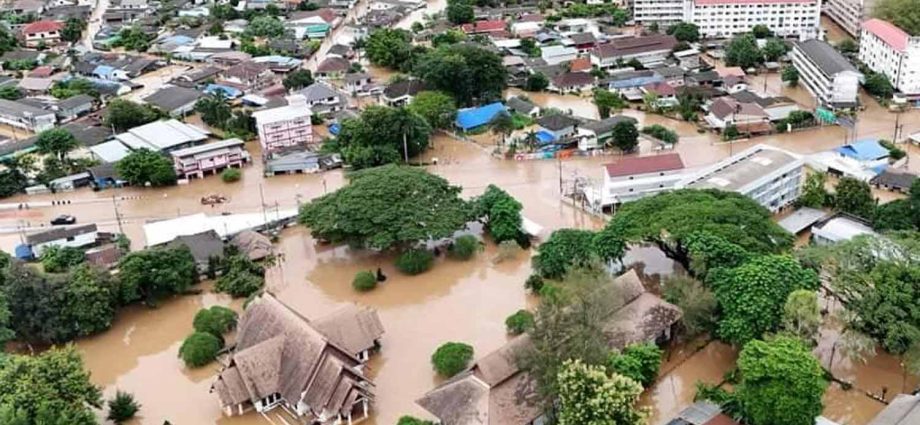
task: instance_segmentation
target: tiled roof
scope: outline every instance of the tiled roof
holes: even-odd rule
[[[46,20],[41,20],[26,25],[20,30],[24,34],[31,34],[36,33],[58,31],[62,30],[64,26],[62,22]]]
[[[909,36],[906,32],[889,22],[882,20],[873,18],[862,23],[862,28],[876,36],[896,50],[903,51],[907,48]]]
[[[683,169],[684,165],[679,154],[675,153],[656,155],[640,157],[632,157],[624,158],[615,163],[605,165],[607,175],[611,177],[615,177],[669,171]]]
[[[662,50],[671,50],[677,45],[677,41],[673,36],[667,35],[649,35],[651,36],[629,37],[625,37],[613,40],[606,44],[599,45],[595,50],[596,55],[603,58],[633,55]]]
[[[485,20],[483,21],[478,21],[471,23],[465,24],[461,26],[462,30],[467,33],[476,33],[489,32],[502,31],[505,29],[506,23],[502,20]]]

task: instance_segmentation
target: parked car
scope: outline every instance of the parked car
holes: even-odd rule
[[[49,222],[53,225],[70,225],[74,224],[78,221],[74,216],[68,215],[60,215]]]

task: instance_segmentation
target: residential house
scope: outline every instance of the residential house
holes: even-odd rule
[[[560,114],[554,114],[552,115],[546,115],[537,119],[536,122],[540,130],[552,135],[553,141],[561,141],[570,137],[574,137],[577,132],[577,128],[581,122],[571,116]]]
[[[375,95],[383,93],[383,88],[380,86],[372,83],[373,80],[371,75],[366,73],[351,73],[344,76],[344,87],[346,91],[355,96],[364,96]]]
[[[691,49],[684,50],[673,52],[672,54],[677,61],[679,66],[688,71],[695,70],[700,68],[700,54],[699,50],[691,48]]]
[[[308,105],[307,100],[303,95],[293,95],[288,98],[288,105],[275,108],[254,111],[252,115],[255,120],[263,155],[291,148],[305,148],[312,145],[314,141],[311,117],[313,113]]]
[[[565,35],[570,35],[576,33],[580,33],[587,32],[591,23],[588,19],[580,18],[570,18],[568,19],[564,19],[556,23],[556,29],[561,33]]]
[[[557,45],[543,47],[541,50],[541,57],[547,65],[555,65],[572,61],[578,56],[578,50],[572,47],[568,47]]]
[[[386,87],[383,92],[383,99],[386,104],[393,107],[404,106],[410,104],[415,95],[426,89],[423,81],[415,79],[407,79],[391,84]]]
[[[655,99],[653,107],[667,108],[676,106],[678,104],[676,88],[666,82],[656,82],[647,84],[641,87],[641,89],[645,96],[651,96]]]
[[[337,155],[319,154],[321,153],[302,150],[292,150],[288,151],[281,151],[271,154],[265,158],[263,167],[265,176],[272,176],[280,174],[315,173],[325,170],[341,167],[341,160]]]
[[[477,360],[468,370],[457,375],[428,392],[416,402],[444,424],[457,425],[520,425],[543,424],[546,419],[539,397],[526,372],[517,367],[516,356],[532,344],[529,336],[525,334],[514,338],[497,350]],[[631,269],[624,274],[614,279],[597,290],[597,296],[611,299],[603,329],[608,347],[613,350],[621,350],[630,344],[641,343],[660,343],[671,338],[672,329],[681,316],[680,309],[645,291],[635,270]]]
[[[54,112],[42,109],[17,101],[13,101],[4,99],[0,99],[0,123],[34,132],[39,132],[53,128],[56,121],[56,117]]]
[[[903,193],[909,193],[911,187],[917,179],[917,175],[906,172],[895,172],[887,169],[871,179],[869,183],[878,188],[882,188],[893,191]]]
[[[168,86],[160,89],[143,99],[145,103],[152,105],[167,113],[172,116],[183,116],[194,111],[196,102],[205,95],[201,91],[179,86]]]
[[[721,131],[728,127],[734,125],[741,133],[764,133],[772,130],[769,117],[762,107],[756,103],[752,102],[740,102],[729,96],[725,96],[713,100],[709,107],[709,111],[704,119],[711,128]]]
[[[507,26],[506,21],[498,19],[499,20],[481,20],[461,25],[461,30],[468,35],[483,34],[487,35],[495,33],[500,33],[505,32]]]
[[[25,25],[19,30],[25,46],[34,48],[44,46],[54,46],[61,42],[62,32],[64,28],[64,24],[58,21],[44,20],[40,20]]]
[[[684,165],[679,154],[675,153],[635,157],[624,157],[616,162],[604,165],[605,170],[603,184],[599,194],[593,193],[589,195],[589,202],[599,208],[607,208],[611,206],[633,201],[665,191],[673,190],[678,181],[686,177]]]
[[[719,73],[713,70],[697,72],[686,75],[685,80],[685,85],[693,87],[711,87],[709,88],[720,87],[722,84],[722,78]]]
[[[240,168],[249,160],[249,156],[244,147],[244,141],[234,138],[177,150],[170,152],[177,174],[184,178],[204,178],[206,173],[216,174],[222,170],[231,167]]]
[[[373,383],[361,371],[361,362],[342,341],[336,341],[322,333],[314,324],[270,294],[265,293],[252,300],[240,319],[235,345],[230,353],[227,365],[220,372],[211,389],[218,396],[222,409],[227,416],[241,415],[247,411],[267,412],[280,406],[288,413],[304,421],[321,424],[352,423],[367,417],[373,397]],[[354,316],[345,315],[327,325],[337,329],[345,326],[363,331],[362,325],[353,325],[346,320],[355,320]]]
[[[275,253],[271,240],[266,236],[260,233],[250,230],[245,230],[232,237],[229,243],[238,249],[241,254],[246,255],[249,260],[254,261],[259,261],[273,256]]]
[[[59,122],[64,123],[71,121],[79,117],[92,111],[94,107],[95,99],[87,94],[80,94],[60,101],[55,105],[52,108],[55,112]]]
[[[20,90],[28,95],[32,95],[37,96],[45,94],[48,92],[54,83],[53,79],[47,78],[24,77],[19,81],[18,86]]]
[[[349,69],[351,64],[347,59],[335,56],[329,56],[318,65],[314,74],[316,78],[321,80],[334,79],[341,79]]]
[[[351,46],[342,44],[335,44],[329,47],[327,52],[327,56],[336,56],[340,57],[351,60],[355,56],[355,52]]]
[[[347,100],[344,95],[324,82],[317,82],[297,92],[306,99],[307,106],[312,110],[313,114],[320,116],[326,116],[332,113],[345,109],[347,106]]]
[[[532,21],[515,21],[510,24],[510,31],[512,35],[521,38],[529,38],[534,37],[537,33],[543,29],[544,25],[542,21],[538,22]]]
[[[579,150],[590,150],[604,147],[609,139],[611,138],[613,129],[618,123],[626,121],[638,125],[638,121],[634,118],[622,115],[616,115],[600,120],[587,120],[579,126],[577,130],[579,141]]]
[[[533,103],[518,96],[512,96],[505,101],[507,108],[516,113],[534,118],[538,117],[541,111],[540,107],[539,107]]]
[[[595,48],[597,44],[597,40],[592,32],[584,32],[582,33],[578,33],[572,34],[568,37],[572,44],[572,47],[575,47],[579,53],[587,53]]]
[[[685,79],[686,71],[677,65],[653,69],[655,73],[661,76],[664,82],[673,87],[680,87],[685,85]]]
[[[889,80],[895,89],[899,91],[911,102],[920,102],[920,72],[916,72],[920,67],[920,37],[910,35],[890,22],[877,19],[871,19],[862,23],[862,28],[859,45],[859,61],[875,72],[885,75]]]
[[[863,168],[870,169],[877,169],[881,170],[887,166],[890,154],[889,150],[880,144],[878,139],[862,139],[846,145],[835,148],[834,151],[842,157],[848,158],[859,162]]]
[[[370,359],[370,354],[380,348],[380,340],[384,331],[376,310],[367,307],[354,304],[348,304],[314,321],[314,325],[316,329],[326,336],[329,340],[338,342],[349,354],[357,358],[363,363]]]
[[[794,43],[792,53],[792,63],[798,71],[800,81],[815,98],[818,105],[828,106],[832,108],[852,108],[858,105],[859,87],[860,82],[864,77],[849,61],[827,42],[815,39],[812,39]]]
[[[184,247],[188,248],[196,264],[197,271],[201,276],[213,271],[216,262],[224,257],[224,244],[222,238],[213,230],[209,229],[198,233],[187,235],[180,235],[165,245],[172,248]]]
[[[714,189],[736,192],[749,197],[772,212],[776,212],[792,204],[800,195],[804,177],[804,160],[797,155],[775,147],[759,144],[705,168],[678,182],[675,188],[706,189]]]
[[[662,76],[651,70],[627,70],[625,71],[617,71],[599,81],[599,86],[622,95],[629,100],[641,100],[642,96],[641,87],[648,84],[665,81]]]
[[[569,72],[591,72],[593,68],[589,57],[579,57],[569,63]]]
[[[667,423],[667,425],[740,425],[736,421],[724,413],[719,405],[705,400],[696,402],[681,411],[677,416]],[[831,424],[821,423],[819,419],[814,425],[829,425]]]
[[[295,70],[301,68],[302,60],[287,56],[279,55],[270,55],[268,56],[264,56],[256,57],[252,59],[253,62],[266,64],[272,72],[284,74]]]
[[[14,0],[6,4],[5,7],[9,7],[9,10],[17,14],[23,14],[40,15],[46,7],[46,1],[40,0]]]
[[[29,247],[34,258],[40,257],[44,250],[52,246],[76,248],[83,248],[95,244],[98,237],[98,230],[96,224],[87,224],[70,227],[57,227],[30,235],[26,235],[25,240],[25,244]]]
[[[562,93],[575,92],[581,92],[593,89],[595,86],[595,78],[590,72],[566,72],[555,77],[550,80],[549,90]]]
[[[655,35],[624,37],[611,39],[608,43],[599,45],[591,52],[591,58],[592,64],[601,68],[608,68],[617,67],[622,63],[629,62],[634,59],[646,67],[663,63],[677,44],[677,40],[673,36],[657,34]]]
[[[920,395],[899,394],[866,425],[911,425],[920,422]]]
[[[812,226],[812,233],[811,240],[818,245],[829,245],[850,240],[858,236],[865,235],[877,235],[873,229],[870,222],[861,218],[851,215],[843,213],[839,213],[831,216],[818,222]]]
[[[227,82],[239,87],[245,91],[256,91],[269,86],[274,83],[275,77],[268,65],[249,61],[240,63],[224,70],[220,75],[223,82]]]
[[[133,150],[142,149],[147,149],[157,152],[167,153],[173,151],[200,144],[208,139],[209,133],[205,130],[195,126],[181,122],[175,119],[170,119],[153,122],[133,128],[123,133],[118,134],[114,137],[124,145]]]
[[[458,110],[455,120],[455,126],[460,130],[465,132],[488,125],[498,116],[507,113],[506,107],[500,102],[495,102],[490,104],[474,107],[466,108]]]

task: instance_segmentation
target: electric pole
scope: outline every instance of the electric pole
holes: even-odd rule
[[[120,234],[124,234],[124,232],[120,213],[118,209],[117,203],[116,200],[114,193],[112,196],[112,200],[113,208],[118,227],[119,231]]]

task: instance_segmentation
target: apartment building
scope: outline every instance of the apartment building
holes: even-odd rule
[[[876,0],[826,0],[823,9],[826,15],[850,35],[857,38],[860,36],[860,24],[869,18]]]
[[[859,82],[862,76],[851,63],[832,46],[826,42],[816,39],[811,39],[801,42],[795,42],[792,52],[792,64],[799,71],[800,81],[816,99],[816,104],[837,108],[846,108],[855,107],[858,103],[858,94]]]
[[[645,25],[658,24],[661,29],[665,28],[670,25],[683,21],[685,13],[685,8],[690,3],[684,0],[633,0],[629,2],[632,7],[634,20]]]
[[[894,87],[905,95],[908,100],[913,101],[920,100],[920,37],[911,36],[901,29],[889,22],[878,19],[870,19],[862,24],[860,40],[859,60],[875,72],[886,75]]]
[[[248,159],[248,155],[245,150],[243,141],[235,138],[178,150],[171,152],[177,174],[185,178],[203,178],[206,173],[215,174],[221,170],[230,167],[240,168]]]
[[[683,163],[679,154],[675,153],[638,157],[629,157],[621,159],[614,163],[604,165],[605,172],[602,192],[599,200],[602,207],[606,207],[636,200],[665,191],[673,190],[675,184],[686,176]]]
[[[716,163],[676,183],[676,188],[707,189],[717,189],[725,191],[733,191],[749,197],[772,212],[776,212],[794,202],[800,196],[804,172],[804,160],[792,153],[775,147],[760,144]]]
[[[657,23],[661,25],[680,21],[693,23],[699,26],[701,36],[707,38],[729,38],[737,34],[749,32],[757,24],[765,25],[779,37],[797,37],[801,39],[817,38],[820,31],[821,0],[684,0],[680,1],[668,0],[634,0],[631,2],[636,22],[643,24]]]
[[[306,103],[306,98],[302,95],[293,95],[288,97],[288,105],[275,108],[257,111],[253,113],[262,149],[263,155],[293,147],[304,147],[313,143],[313,135],[311,119],[312,112]]]

